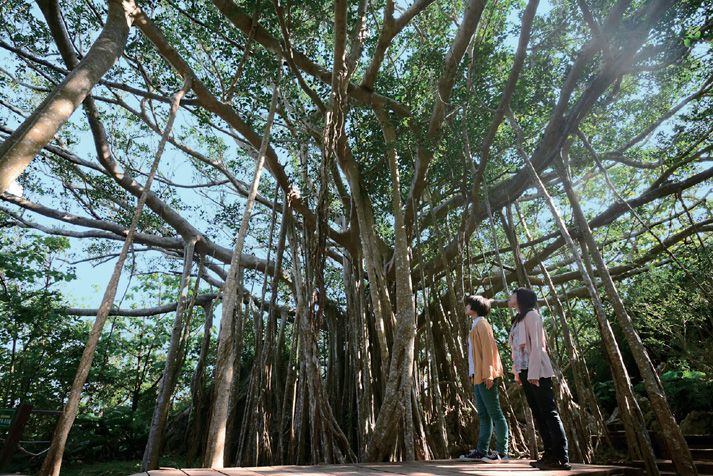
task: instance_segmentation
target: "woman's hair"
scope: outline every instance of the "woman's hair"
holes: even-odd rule
[[[470,306],[471,310],[475,311],[478,315],[484,317],[488,315],[491,309],[491,300],[479,295],[470,295],[465,297],[464,304]]]
[[[513,319],[513,325],[523,320],[526,315],[529,311],[537,308],[537,296],[535,292],[528,288],[521,288],[516,289],[512,294],[516,296],[518,308],[518,312]]]

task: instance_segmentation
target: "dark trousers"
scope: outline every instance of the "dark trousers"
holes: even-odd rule
[[[532,412],[536,428],[543,442],[546,457],[554,458],[563,462],[568,462],[568,442],[557,408],[554,397],[552,385],[552,378],[539,378],[539,387],[527,382],[527,370],[522,370],[520,374],[520,379],[529,406]]]

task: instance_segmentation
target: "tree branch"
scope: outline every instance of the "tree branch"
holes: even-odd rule
[[[196,93],[200,105],[209,111],[215,113],[243,135],[256,150],[260,149],[261,138],[236,112],[230,105],[220,102],[200,80],[196,78],[191,68],[175,49],[168,41],[163,34],[143,12],[139,12],[136,17],[135,24],[154,45],[167,62],[181,75],[190,75],[194,78],[193,89]],[[291,182],[272,147],[268,147],[266,153],[266,163],[270,172],[286,194],[293,197],[292,207],[302,215],[307,223],[314,227],[316,218],[313,212],[308,208],[306,203],[295,194]],[[329,229],[329,236],[342,246],[349,248],[352,234],[339,232]],[[260,38],[260,29],[257,30],[256,39]]]
[[[326,84],[331,84],[331,72],[315,63],[302,53],[293,49],[290,53],[284,51],[278,40],[271,36],[267,30],[258,25],[255,30],[255,40],[268,50],[283,58],[291,56],[298,67],[312,76]],[[373,108],[386,107],[403,116],[409,116],[410,112],[406,107],[391,99],[373,92],[366,88],[349,83],[348,88],[348,94],[360,102]],[[237,28],[247,35],[253,29],[252,18],[230,0],[212,0],[215,7]]]

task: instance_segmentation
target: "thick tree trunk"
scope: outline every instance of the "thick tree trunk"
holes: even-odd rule
[[[655,456],[641,409],[632,387],[630,378],[622,357],[601,298],[591,279],[594,274],[586,244],[580,240],[581,258],[586,271],[587,280],[591,285],[587,284],[587,291],[591,299],[602,337],[610,361],[612,377],[615,386],[618,409],[625,431],[630,459],[643,459],[649,474],[658,474],[658,468],[655,461]]]
[[[386,112],[377,109],[376,113],[381,123],[387,147],[387,157],[391,173],[392,204],[395,220],[394,230],[396,243],[394,252],[396,279],[396,326],[388,378],[383,402],[378,414],[375,427],[367,453],[367,459],[378,460],[387,454],[395,439],[399,421],[403,418],[412,419],[412,410],[407,415],[402,405],[405,399],[410,400],[413,383],[413,370],[416,322],[415,303],[412,285],[409,248],[404,215],[401,203],[399,173],[395,145],[396,135]],[[407,420],[405,437],[411,438],[404,441],[404,459],[414,459],[414,444],[411,423]],[[409,404],[406,409],[413,410]]]
[[[240,427],[245,416],[245,409],[246,399],[242,391],[244,382],[241,377],[243,372],[243,352],[245,341],[244,337],[247,326],[252,322],[254,327],[256,316],[252,300],[244,300],[240,299],[235,307],[231,349],[232,357],[232,366],[235,378],[233,378],[228,397],[228,411],[226,423],[224,451],[225,465],[233,464],[232,457],[237,450]],[[242,288],[245,283],[245,276],[241,268],[237,281]]]
[[[238,465],[256,466],[262,463],[270,464],[273,460],[273,441],[270,434],[272,415],[272,364],[277,315],[273,307],[276,303],[286,238],[289,201],[284,197],[282,215],[276,252],[276,271],[271,277],[271,299],[268,311],[267,327],[260,346],[258,337],[262,332],[256,332],[256,353],[243,412],[244,416],[240,431],[235,460]],[[262,304],[255,318],[258,325],[262,319],[267,288],[267,274],[263,283]],[[268,258],[271,253],[276,219],[276,205],[273,210],[270,238],[268,246]],[[279,196],[279,189],[275,191],[276,203]]]
[[[19,127],[0,146],[0,193],[4,193],[15,179],[22,173],[43,147],[49,143],[60,128],[89,94],[92,88],[120,57],[123,52],[133,20],[133,14],[135,7],[133,0],[108,0],[109,9],[105,26],[95,42],[82,60]]]
[[[175,389],[176,379],[179,371],[181,339],[186,323],[184,315],[187,306],[191,272],[193,263],[195,244],[199,237],[190,241],[186,245],[184,255],[184,266],[180,284],[178,304],[175,315],[165,366],[153,415],[142,463],[142,471],[158,469],[164,434],[170,406],[171,398]]]
[[[352,158],[340,155],[340,165],[349,182],[356,214],[362,254],[368,279],[369,294],[373,311],[375,328],[380,362],[380,380],[383,386],[387,382],[390,358],[390,349],[386,335],[386,325],[393,320],[392,304],[387,289],[388,285],[384,273],[384,269],[380,243],[375,233],[375,226],[371,204],[367,196],[363,194],[361,183],[361,176],[357,165]],[[383,388],[378,388],[379,393],[383,393]]]
[[[605,348],[611,364],[612,375],[615,382],[617,398],[625,426],[629,448],[643,458],[648,472],[654,476],[659,474],[650,440],[643,420],[643,416],[634,395],[626,368],[597,290],[589,272],[555,204],[524,149],[523,132],[509,109],[507,115],[511,126],[515,132],[517,150],[531,176],[537,188],[544,198],[549,209],[571,253],[593,301],[597,318]]]
[[[166,127],[160,142],[142,194],[138,201],[136,209],[123,246],[106,289],[93,326],[88,338],[70,393],[68,401],[57,424],[49,450],[46,456],[39,474],[43,476],[58,476],[60,470],[64,448],[68,435],[77,413],[82,389],[86,381],[93,359],[101,332],[113,304],[122,270],[140,218],[166,143],[182,98],[190,86],[191,80],[187,78],[182,89],[175,95]]]
[[[622,330],[638,368],[672,460],[679,474],[696,475],[697,471],[686,441],[670,409],[662,384],[650,359],[647,351],[637,332],[612,279],[607,266],[595,240],[568,176],[562,166],[561,173],[566,193],[572,207],[575,219],[592,256],[602,283],[616,314],[617,320]]]
[[[472,400],[472,392],[467,374],[467,364],[468,360],[463,345],[467,340],[467,336],[470,330],[468,319],[461,318],[462,314],[459,309],[461,305],[457,296],[455,288],[450,271],[446,271],[445,276],[447,285],[446,290],[450,306],[454,313],[453,317],[456,322],[456,326],[448,333],[452,338],[455,333],[455,337],[460,345],[455,346],[456,353],[451,356],[453,360],[462,384],[457,387],[461,390],[461,398],[468,400]],[[444,269],[449,270],[451,267],[442,249],[439,252]],[[446,241],[450,238],[441,230],[441,227],[437,227],[436,231],[442,241]],[[435,218],[433,211],[435,201],[431,197],[429,210],[431,217]],[[462,251],[464,247],[463,238],[465,237],[461,235],[462,240],[459,243],[459,247]],[[465,290],[461,288],[459,292],[461,296],[465,295]],[[423,274],[423,268],[419,267],[420,272]],[[461,261],[460,266],[464,266]],[[414,225],[418,225],[417,221]]]
[[[447,424],[445,418],[444,406],[438,367],[436,360],[436,353],[434,343],[434,337],[428,302],[428,297],[424,288],[424,294],[423,301],[425,304],[423,315],[424,321],[425,353],[432,357],[428,359],[428,401],[427,407],[435,417],[437,424],[437,430],[435,433],[434,444],[431,445],[435,458],[446,458],[449,454],[449,441]],[[425,282],[422,276],[421,281]]]
[[[297,437],[295,427],[296,400],[297,384],[296,386],[298,359],[298,333],[293,331],[290,348],[291,350],[287,365],[287,373],[285,380],[280,417],[278,428],[278,453],[283,461],[290,462],[294,461],[294,452],[293,448]],[[301,310],[299,307],[296,311],[295,316],[298,316]]]
[[[233,362],[234,358],[233,347],[233,333],[234,315],[240,293],[240,288],[238,279],[240,272],[240,259],[248,229],[253,206],[255,201],[262,172],[277,104],[279,83],[281,72],[280,68],[274,87],[266,125],[260,148],[257,155],[255,172],[246,203],[240,227],[237,236],[231,263],[223,290],[222,315],[215,370],[214,387],[214,399],[208,431],[205,454],[203,461],[204,466],[214,468],[222,468],[225,463],[226,426],[228,418],[231,389],[233,384]]]
[[[376,389],[374,383],[373,359],[369,349],[370,331],[367,322],[369,310],[364,290],[363,269],[361,265],[361,260],[351,261],[345,255],[344,264],[345,286],[347,290],[347,313],[349,317],[349,328],[350,332],[349,341],[352,361],[355,368],[357,411],[356,415],[358,456],[360,461],[364,458],[366,447],[375,423],[375,395]]]
[[[292,254],[293,272],[297,310],[295,317],[295,332],[298,337],[298,377],[297,394],[294,398],[297,403],[293,419],[292,442],[290,446],[293,450],[288,459],[297,463],[308,461],[314,464],[321,462],[340,463],[356,459],[345,436],[337,422],[322,382],[317,341],[321,323],[317,318],[320,306],[318,297],[303,278],[303,273],[310,277],[314,285],[314,261],[302,259],[302,250],[309,250],[308,246],[302,246],[307,239],[301,240],[292,222],[288,229],[288,237]]]
[[[214,310],[213,312],[214,301],[212,300],[203,306],[205,320],[200,352],[194,373],[191,382],[191,399],[192,405],[186,437],[187,447],[186,462],[188,466],[192,466],[195,459],[201,453],[200,449],[203,447],[204,441],[203,435],[205,434],[204,424],[206,392],[205,374],[213,324]]]
[[[298,459],[304,456],[313,463],[354,461],[355,457],[347,439],[335,416],[320,370],[318,338],[324,323],[331,311],[327,309],[327,291],[325,279],[325,267],[327,252],[327,239],[329,231],[330,172],[344,138],[344,128],[346,104],[346,91],[349,74],[345,58],[347,11],[347,1],[337,0],[334,5],[334,63],[332,75],[332,89],[329,108],[325,112],[321,146],[322,154],[315,221],[316,227],[310,227],[305,220],[302,235],[298,234],[294,222],[289,228],[288,237],[292,247],[294,281],[298,312],[295,317],[295,330],[298,334],[299,372],[297,410],[293,424],[297,438],[295,455]]]

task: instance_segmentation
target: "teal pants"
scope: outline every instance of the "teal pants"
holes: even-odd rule
[[[477,449],[485,453],[488,452],[494,425],[496,438],[496,450],[500,455],[504,455],[508,454],[508,426],[499,402],[499,393],[498,386],[500,382],[500,378],[494,380],[494,384],[489,391],[484,383],[474,385],[474,392],[476,408],[478,412],[480,424],[479,436]]]

